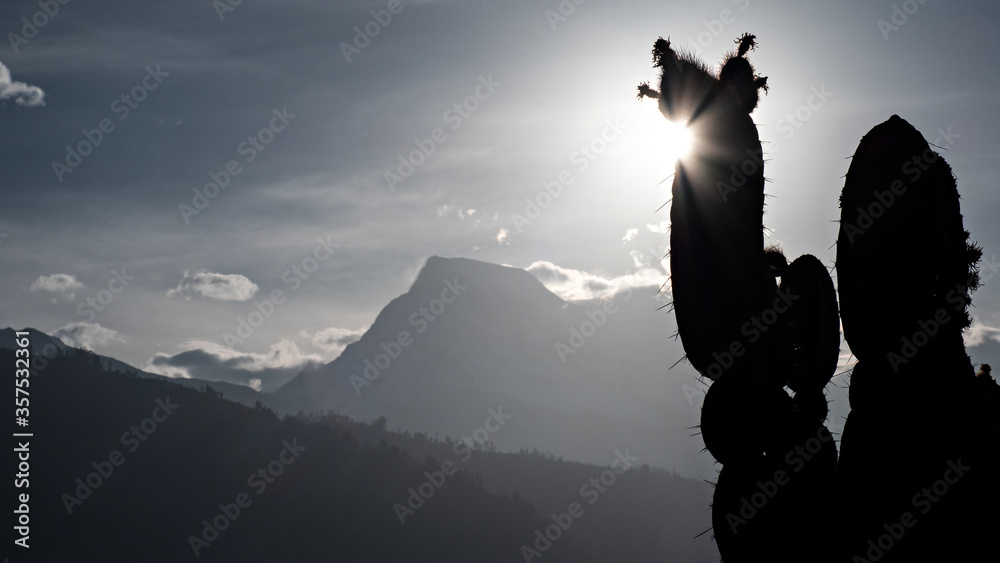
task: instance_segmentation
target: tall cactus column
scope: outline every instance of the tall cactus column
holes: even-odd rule
[[[984,555],[983,540],[996,525],[996,489],[996,443],[990,444],[988,410],[976,392],[973,368],[964,348],[962,332],[970,323],[968,308],[971,293],[979,286],[977,265],[981,252],[964,230],[956,182],[949,165],[908,122],[895,115],[866,134],[853,157],[841,198],[842,214],[837,249],[837,272],[845,337],[858,361],[852,373],[850,393],[851,410],[844,436],[840,472],[843,495],[852,524],[846,536],[852,553],[869,559],[879,554],[882,561],[950,560],[979,561]]]
[[[661,69],[659,91],[642,83],[639,96],[656,98],[666,118],[686,122],[696,141],[690,156],[678,162],[672,188],[670,244],[671,286],[679,333],[688,359],[702,375],[712,380],[703,408],[701,430],[707,449],[722,466],[712,506],[714,536],[725,561],[800,561],[808,549],[825,540],[834,519],[828,504],[815,500],[833,496],[837,453],[833,439],[823,425],[828,410],[823,392],[836,367],[839,348],[839,323],[834,288],[827,269],[813,256],[804,256],[789,264],[778,250],[766,251],[763,244],[764,162],[757,129],[749,114],[758,104],[758,91],[766,88],[766,78],[757,76],[746,55],[757,46],[752,34],[737,38],[738,48],[728,56],[717,76],[692,57],[677,54],[662,37],[653,46],[654,65]],[[832,560],[824,554],[809,560]]]

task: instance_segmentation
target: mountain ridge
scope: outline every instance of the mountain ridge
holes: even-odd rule
[[[392,428],[458,436],[473,430],[487,408],[503,406],[517,413],[516,431],[490,437],[503,450],[535,447],[583,461],[596,462],[617,444],[630,444],[650,455],[661,468],[687,463],[684,474],[706,475],[710,462],[697,454],[701,446],[682,430],[697,423],[697,410],[681,388],[689,381],[680,369],[665,375],[666,368],[682,355],[678,344],[667,342],[671,319],[656,311],[655,288],[632,288],[602,300],[571,303],[560,298],[526,270],[468,259],[430,256],[407,292],[389,301],[360,340],[349,344],[338,358],[314,370],[303,371],[275,393],[295,410],[337,412],[362,421],[386,416]],[[588,445],[583,433],[599,439]]]

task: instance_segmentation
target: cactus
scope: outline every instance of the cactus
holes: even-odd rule
[[[845,337],[858,360],[851,378],[851,411],[845,428],[839,474],[846,512],[853,515],[846,536],[855,554],[868,550],[867,541],[884,533],[883,526],[908,510],[925,526],[893,547],[885,561],[941,560],[996,560],[996,543],[985,542],[997,528],[995,471],[997,467],[998,439],[995,430],[996,415],[977,388],[971,361],[965,352],[962,331],[970,325],[968,310],[971,293],[980,285],[977,264],[982,252],[964,230],[956,181],[948,164],[911,125],[895,114],[863,137],[849,168],[841,198],[841,228],[837,243],[837,272]],[[943,478],[952,490],[925,498],[923,491]]]
[[[979,250],[963,227],[955,181],[947,164],[908,123],[895,115],[863,138],[849,170],[841,201],[843,213],[837,251],[838,291],[821,260],[806,254],[789,263],[780,251],[763,245],[764,163],[758,131],[750,117],[768,80],[758,75],[746,55],[757,47],[755,35],[743,34],[716,74],[689,54],[678,53],[662,37],[653,44],[653,64],[660,69],[659,90],[640,83],[639,98],[654,98],[666,119],[686,122],[695,140],[690,155],[677,162],[671,197],[670,259],[673,306],[687,360],[711,383],[702,409],[701,432],[707,449],[722,466],[712,502],[713,535],[724,561],[914,561],[919,553],[971,562],[987,556],[988,537],[996,531],[997,517],[977,518],[974,509],[997,505],[997,489],[987,477],[997,468],[996,416],[976,394],[971,365],[962,341],[970,295],[978,285]],[[850,381],[851,414],[841,443],[842,456],[824,423],[828,412],[824,391],[835,372],[839,358],[841,314],[846,338],[859,361]],[[920,512],[914,496],[947,474],[954,478],[956,468],[971,467],[947,497],[922,516],[918,533],[898,521],[905,512]],[[920,339],[919,350],[899,348],[908,339]],[[878,543],[887,532],[893,547]],[[961,538],[962,546],[951,545],[947,538]]]

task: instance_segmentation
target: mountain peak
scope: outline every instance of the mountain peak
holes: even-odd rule
[[[523,269],[508,266],[489,263],[473,259],[461,257],[444,257],[435,255],[428,258],[414,283],[414,287],[424,281],[429,281],[433,283],[440,283],[445,279],[450,279],[456,277],[463,277],[470,280],[512,280],[516,279],[525,280],[520,283],[528,283],[528,280],[538,281]]]
[[[436,293],[440,293],[445,286],[445,282],[463,287],[471,288],[473,293],[488,292],[513,298],[519,298],[534,302],[540,305],[560,307],[564,301],[550,291],[535,277],[523,269],[510,266],[494,264],[468,258],[448,258],[434,255],[428,258],[415,280],[407,295],[432,297]]]

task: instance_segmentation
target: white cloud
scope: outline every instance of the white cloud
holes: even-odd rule
[[[301,336],[310,339],[313,346],[326,352],[339,354],[348,345],[360,339],[368,328],[354,329],[348,329],[336,327],[331,327],[319,331],[311,335],[306,331],[302,331]]]
[[[537,278],[551,291],[567,301],[576,301],[598,299],[612,296],[627,288],[644,287],[660,287],[666,280],[667,274],[660,270],[648,267],[640,269],[634,273],[611,278],[603,277],[579,270],[561,267],[546,261],[537,261],[525,269]]]
[[[54,274],[47,276],[39,276],[28,289],[33,292],[40,291],[46,291],[62,295],[71,300],[75,300],[75,291],[85,287],[74,276],[66,274]]]
[[[504,244],[507,240],[509,232],[506,228],[501,228],[496,235],[496,239],[499,244]]]
[[[189,299],[193,296],[217,300],[244,301],[251,299],[258,291],[259,287],[246,277],[238,274],[224,274],[205,272],[190,273],[185,271],[184,276],[176,288],[167,292],[167,297],[182,296]]]
[[[116,331],[104,327],[97,323],[81,322],[73,322],[54,331],[52,335],[72,347],[93,349],[98,345],[103,346],[115,341],[126,342],[121,334]]]
[[[11,99],[15,101],[16,105],[24,107],[31,107],[44,106],[44,93],[39,87],[30,85],[23,82],[12,81],[11,73],[7,67],[0,61],[0,101]]]
[[[974,318],[972,324],[963,334],[965,345],[969,347],[979,346],[989,340],[1000,342],[1000,328],[991,327]]]
[[[323,359],[316,354],[304,354],[293,341],[283,339],[271,346],[267,353],[245,352],[207,341],[188,341],[180,345],[181,351],[175,354],[156,353],[144,366],[142,370],[174,378],[195,378],[210,381],[222,381],[247,386],[259,391],[272,392],[304,370],[316,367],[323,363]]]
[[[661,234],[667,234],[669,231],[669,221],[663,221],[658,224],[647,224],[646,227],[650,232]]]
[[[629,242],[633,240],[638,234],[639,230],[635,228],[631,228],[627,230],[623,239],[624,242]]]
[[[634,266],[638,268],[648,267],[647,261],[648,259],[645,253],[635,250],[629,251],[629,256],[632,258]]]

